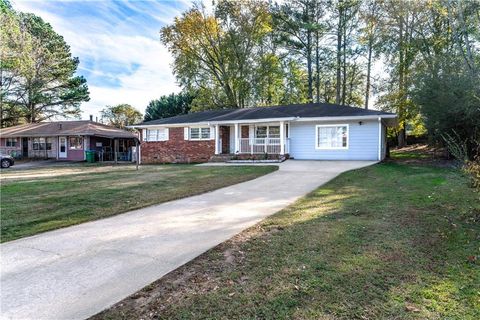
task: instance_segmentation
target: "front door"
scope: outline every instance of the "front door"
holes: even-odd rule
[[[24,158],[28,158],[28,138],[22,138],[22,155]]]
[[[66,158],[67,156],[67,141],[66,137],[59,137],[59,155],[58,153],[59,158]]]

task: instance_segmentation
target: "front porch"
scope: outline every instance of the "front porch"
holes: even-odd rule
[[[114,162],[123,161],[129,162],[136,159],[135,154],[135,140],[131,138],[114,138],[98,136],[80,135],[67,135],[63,136],[24,137],[7,138],[0,141],[0,153],[10,155],[16,159],[35,159],[39,160],[54,159],[62,161],[81,161],[85,160],[85,151],[95,151],[95,155],[96,161],[105,162],[110,161]]]
[[[281,121],[280,122],[260,123],[247,123],[217,124],[215,127],[215,155],[223,155],[241,156],[263,156],[266,160],[271,155],[278,158],[289,154],[289,126],[287,122]]]

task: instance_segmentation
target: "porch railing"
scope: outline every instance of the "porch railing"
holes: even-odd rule
[[[281,148],[280,138],[239,138],[239,152],[241,153],[258,154],[262,154],[266,153],[271,154],[280,154]],[[285,140],[285,152],[287,152],[288,144]]]
[[[115,152],[96,151],[96,159],[101,162],[106,161],[115,161]],[[132,159],[135,159],[131,152],[117,152],[117,161],[132,161]]]

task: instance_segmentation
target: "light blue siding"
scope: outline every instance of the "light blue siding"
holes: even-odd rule
[[[378,121],[371,120],[369,121],[362,121],[362,125],[359,125],[359,121],[319,122],[290,122],[290,155],[296,159],[338,160],[378,160],[379,132],[379,125]],[[315,149],[316,125],[325,125],[328,124],[349,124],[349,147],[345,150],[327,150]]]

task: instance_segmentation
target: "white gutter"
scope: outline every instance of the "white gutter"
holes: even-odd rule
[[[159,127],[157,128],[170,127],[177,127],[194,126],[205,125],[209,125],[209,122],[196,122],[192,123],[183,123],[165,124],[161,124],[141,125],[135,125],[127,126],[125,127],[134,129],[137,128],[141,129],[146,128],[154,128]]]
[[[302,118],[300,117],[295,120],[301,122],[316,121],[333,121],[354,120],[376,120],[379,118],[395,118],[398,116],[394,115],[367,115],[365,116],[352,116],[330,117],[306,117]]]
[[[285,117],[283,118],[272,118],[254,119],[250,119],[250,120],[246,119],[236,120],[216,121],[211,121],[207,123],[211,124],[233,124],[237,123],[239,124],[262,123],[269,122],[290,121],[294,121],[299,117]]]
[[[380,161],[382,160],[381,157],[382,138],[381,133],[382,135],[382,122],[381,117],[378,117],[378,140],[379,138],[378,147],[378,161]]]
[[[335,121],[358,120],[376,120],[379,118],[394,119],[398,117],[395,115],[368,115],[364,116],[354,116],[332,117],[291,117],[279,118],[247,119],[237,120],[215,121],[206,121],[190,123],[161,124],[141,125],[126,126],[128,128],[151,128],[174,127],[197,126],[205,125],[206,126],[210,126],[220,124],[240,124],[263,123],[285,121],[297,121],[301,122],[322,121]]]

